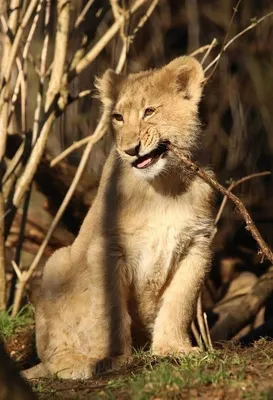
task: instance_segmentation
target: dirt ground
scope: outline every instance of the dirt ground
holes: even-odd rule
[[[213,399],[222,400],[226,399],[267,400],[273,399],[273,341],[262,339],[248,347],[243,347],[238,344],[230,343],[221,344],[218,348],[208,353],[204,352],[194,356],[182,357],[178,359],[159,359],[145,353],[135,355],[132,362],[118,371],[106,373],[84,381],[49,379],[32,380],[31,385],[40,400],[55,399],[65,400],[112,399],[134,399],[141,400],[152,399],[156,400],[173,399]],[[6,348],[21,370],[37,361],[35,354],[34,339],[34,326],[26,328],[6,339]]]

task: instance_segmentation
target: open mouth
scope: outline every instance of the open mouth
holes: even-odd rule
[[[167,152],[169,143],[167,141],[163,141],[158,144],[157,148],[152,151],[144,156],[140,156],[137,160],[132,163],[133,167],[140,169],[143,169],[148,167],[155,163]]]

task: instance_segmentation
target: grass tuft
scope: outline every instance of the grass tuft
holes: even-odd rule
[[[14,332],[19,330],[19,329],[31,324],[34,322],[34,310],[32,305],[28,304],[28,305],[24,306],[15,317],[11,317],[10,313],[12,309],[10,309],[6,311],[1,311],[0,314],[0,336],[5,337],[11,337],[14,333]]]

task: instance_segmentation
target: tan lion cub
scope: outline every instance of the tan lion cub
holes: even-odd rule
[[[50,258],[45,267],[41,292],[36,311],[36,334],[38,354],[42,363],[25,373],[29,377],[56,373],[63,378],[86,378],[92,375],[99,359],[131,354],[132,337],[138,338],[143,335],[150,338],[153,354],[162,355],[188,353],[192,348],[190,337],[190,326],[195,315],[197,299],[211,261],[212,203],[212,191],[209,186],[185,168],[177,158],[168,148],[169,143],[179,146],[185,154],[190,154],[196,146],[198,131],[197,107],[201,95],[204,76],[201,65],[192,57],[181,57],[174,60],[163,68],[134,74],[124,77],[108,70],[97,83],[101,101],[110,118],[116,144],[106,162],[97,196],[74,243],[69,247],[60,249]]]

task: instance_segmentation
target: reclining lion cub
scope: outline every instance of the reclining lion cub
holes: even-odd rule
[[[56,373],[63,378],[86,378],[92,375],[98,361],[108,357],[126,356],[131,354],[132,337],[145,334],[150,337],[153,354],[160,355],[188,353],[192,348],[190,337],[190,327],[196,311],[196,304],[211,258],[211,245],[210,236],[213,228],[212,207],[212,190],[208,185],[185,168],[177,158],[167,147],[170,142],[180,147],[185,154],[191,154],[197,143],[198,131],[198,121],[197,110],[202,90],[203,72],[201,65],[192,57],[181,57],[174,60],[163,68],[134,74],[124,77],[108,70],[97,83],[101,101],[111,120],[111,124],[115,139],[115,145],[105,165],[97,196],[73,245],[56,251],[45,266],[41,292],[36,311],[36,328],[37,350],[42,363],[25,373],[29,377]]]

